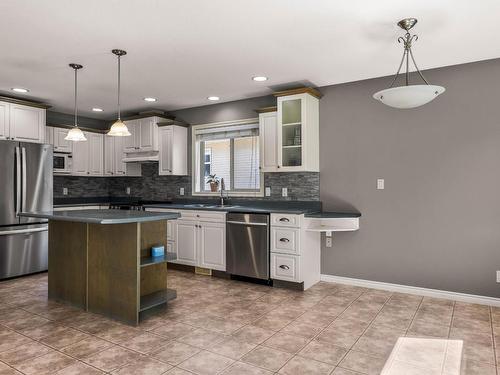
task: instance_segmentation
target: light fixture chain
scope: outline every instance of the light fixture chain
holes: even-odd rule
[[[76,128],[78,126],[77,121],[77,86],[77,70],[79,70],[75,68],[74,70],[75,76],[75,105],[74,103],[75,109],[75,115],[74,122]]]
[[[121,68],[121,62],[120,64],[121,57],[122,56],[118,55],[118,104],[118,120],[122,119],[121,118],[120,103],[120,90],[121,86],[120,82]]]

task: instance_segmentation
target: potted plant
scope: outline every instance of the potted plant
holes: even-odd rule
[[[207,180],[206,182],[210,184],[211,192],[217,192],[220,180],[219,179],[215,174],[211,174],[207,176]]]

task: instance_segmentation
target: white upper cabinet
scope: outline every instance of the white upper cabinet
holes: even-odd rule
[[[163,126],[158,129],[159,153],[159,175],[188,175],[187,162],[188,157],[187,152],[187,128],[175,125],[171,125],[167,126]]]
[[[89,175],[89,149],[88,140],[89,134],[88,132],[84,132],[87,141],[74,142],[73,146],[72,157],[72,174],[79,176],[85,176]]]
[[[86,136],[89,149],[89,175],[98,176],[102,176],[104,173],[104,154],[103,156],[104,146],[103,141],[104,135],[99,133],[91,133],[89,132]]]
[[[10,104],[6,102],[0,102],[0,139],[8,139],[10,136],[9,128],[9,124]]]
[[[259,113],[259,119],[260,159],[260,167],[263,172],[273,172],[277,171],[278,167],[277,122],[277,114],[275,110],[274,112]]]
[[[50,143],[53,144],[55,152],[59,152],[72,153],[72,147],[73,141],[64,140],[68,133],[68,129],[55,127],[51,128],[52,133],[51,142],[46,139],[46,143]]]
[[[301,171],[312,171],[319,172],[319,99],[308,93],[301,93],[298,94],[277,97],[277,132],[278,162],[277,169],[284,172]]]
[[[124,146],[124,152],[129,153],[135,152],[158,151],[158,129],[157,122],[159,121],[158,117],[149,117],[140,119],[124,121],[131,135],[132,136],[125,137]]]
[[[124,121],[128,129],[131,134],[131,136],[123,137],[124,139],[123,144],[123,148],[124,152],[136,152],[139,150],[138,133],[138,120],[130,120],[128,121]]]
[[[103,134],[90,132],[84,132],[87,141],[73,142],[72,165],[72,175],[89,176],[102,176],[104,173],[104,154]]]
[[[115,139],[124,137],[117,137],[106,135],[104,135],[104,176],[113,176],[115,173]]]
[[[45,109],[18,104],[4,102],[0,102],[2,109],[0,109],[0,132],[0,136],[4,138],[26,142],[44,143],[45,137]],[[6,126],[7,116],[5,112],[8,108],[9,112],[8,119],[8,131]]]

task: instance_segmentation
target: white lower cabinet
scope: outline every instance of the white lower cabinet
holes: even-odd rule
[[[307,231],[304,215],[293,215],[289,214],[271,213],[271,264],[270,266],[272,279],[298,283],[303,283],[304,290],[309,288],[320,280],[320,234]]]
[[[200,221],[198,225],[199,233],[199,263],[201,267],[224,271],[226,270],[226,260],[225,237],[225,223],[217,223],[205,221]]]
[[[301,280],[300,269],[300,256],[286,255],[285,254],[271,253],[271,278],[276,279],[294,282],[298,282]]]
[[[195,266],[197,265],[197,252],[198,244],[197,237],[198,229],[196,221],[188,220],[183,220],[177,219],[177,263]]]
[[[157,208],[147,208],[146,211],[159,212],[177,212],[181,214],[181,218],[167,222],[167,251],[177,254],[177,259],[175,263],[201,267],[222,271],[226,271],[226,241],[225,212],[185,210],[181,211],[177,210]]]

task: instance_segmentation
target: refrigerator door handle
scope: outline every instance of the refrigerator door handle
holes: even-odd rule
[[[16,169],[15,182],[15,209],[16,217],[17,217],[20,211],[21,197],[21,164],[20,147],[16,146],[18,147],[15,147],[15,160],[16,166],[15,164]]]
[[[27,234],[39,232],[48,231],[48,226],[43,226],[45,227],[40,227],[28,229],[8,230],[4,231],[0,231],[0,236],[10,235],[23,234]]]
[[[25,212],[26,208],[26,196],[27,192],[26,181],[27,177],[26,166],[26,148],[22,146],[22,189],[21,212]]]

